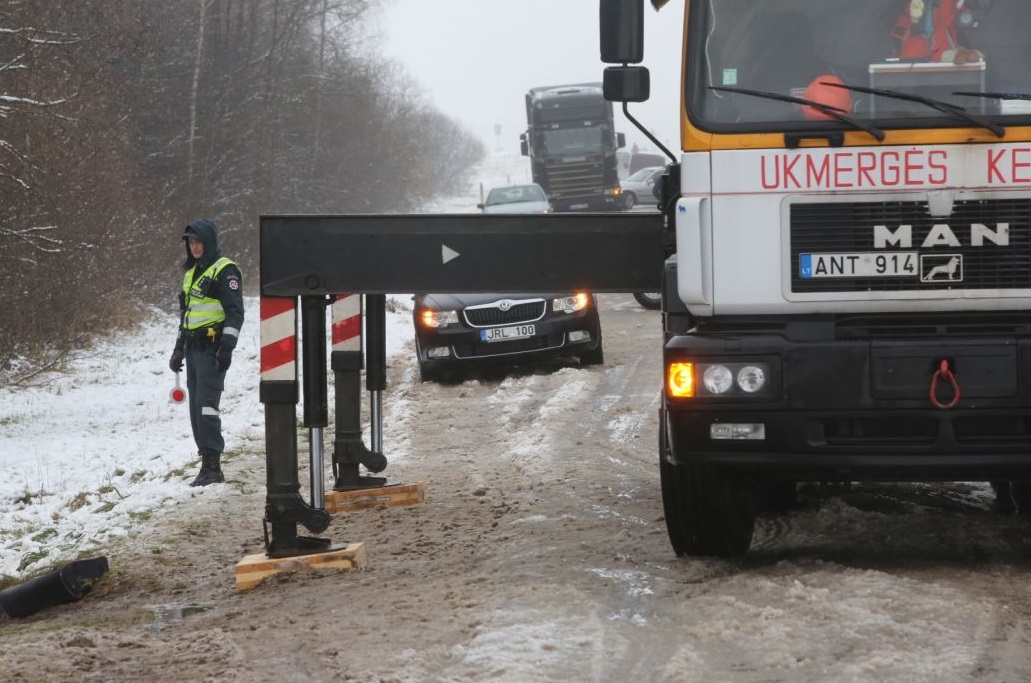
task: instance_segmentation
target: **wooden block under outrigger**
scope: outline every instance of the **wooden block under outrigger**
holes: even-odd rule
[[[365,546],[363,542],[354,542],[342,547],[331,548],[323,552],[279,558],[273,558],[264,553],[258,553],[246,556],[235,566],[236,588],[241,591],[248,590],[256,586],[265,579],[276,575],[304,570],[323,570],[332,569],[349,571],[365,569],[367,562]]]
[[[394,484],[371,488],[358,488],[350,490],[327,492],[324,497],[324,506],[327,512],[331,513],[351,511],[381,506],[390,507],[419,504],[425,501],[428,482],[423,481],[412,484]]]

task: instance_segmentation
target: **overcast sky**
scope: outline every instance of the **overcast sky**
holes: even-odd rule
[[[530,87],[601,81],[604,65],[600,60],[597,0],[391,0],[384,8],[380,28],[384,38],[382,48],[386,56],[401,62],[440,110],[463,123],[493,150],[518,153],[518,137],[526,128],[524,96]],[[651,71],[651,101],[630,106],[630,113],[676,154],[678,149],[678,112],[680,33],[684,3],[674,2],[658,13],[646,3],[645,64]],[[654,146],[624,119],[617,104],[617,130],[627,134],[628,148],[635,141],[644,149]]]

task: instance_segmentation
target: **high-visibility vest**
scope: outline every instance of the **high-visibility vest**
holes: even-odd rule
[[[208,295],[212,286],[223,269],[230,265],[237,266],[230,258],[222,257],[213,262],[194,282],[193,275],[196,265],[187,270],[184,276],[183,290],[186,308],[183,318],[183,328],[187,330],[195,330],[220,323],[226,319],[225,312],[219,300]]]

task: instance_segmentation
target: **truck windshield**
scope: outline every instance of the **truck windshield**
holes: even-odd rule
[[[715,132],[765,131],[823,122],[843,126],[840,113],[856,121],[868,121],[877,128],[981,126],[1000,133],[999,124],[1031,124],[1031,42],[1026,37],[1031,21],[1031,3],[1027,0],[861,0],[709,0],[691,5],[687,102],[690,117],[697,127]],[[810,107],[797,100],[816,102],[835,111]],[[786,99],[756,95],[766,92]]]
[[[603,148],[605,130],[602,126],[586,127],[547,129],[541,133],[543,145],[544,155],[550,155],[588,154],[601,152]]]

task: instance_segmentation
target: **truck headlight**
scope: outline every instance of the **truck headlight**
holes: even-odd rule
[[[706,367],[703,373],[703,382],[706,389],[709,393],[718,395],[726,393],[733,385],[733,376],[729,369],[723,365],[711,365]]]
[[[766,372],[761,366],[755,365],[747,365],[738,370],[737,375],[737,384],[740,389],[747,393],[752,394],[762,390],[766,383]]]
[[[666,385],[670,398],[713,398],[734,397],[743,398],[747,396],[768,397],[771,390],[770,381],[770,362],[694,362],[686,361],[669,361],[666,370]]]

